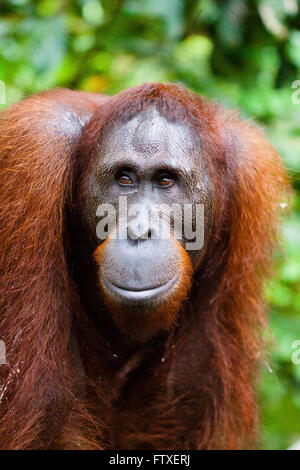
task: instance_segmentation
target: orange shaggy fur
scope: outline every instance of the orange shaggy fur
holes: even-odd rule
[[[97,449],[128,448],[185,449],[243,448],[253,446],[257,436],[257,418],[255,384],[262,351],[262,329],[266,326],[262,287],[269,270],[279,222],[279,204],[287,187],[286,176],[280,159],[261,131],[250,123],[241,121],[239,116],[173,85],[147,84],[108,98],[64,90],[54,90],[28,98],[3,111],[0,118],[0,339],[6,343],[8,365],[0,366],[0,449]],[[208,173],[214,187],[212,231],[204,260],[194,276],[189,298],[185,301],[176,326],[146,346],[136,347],[128,357],[113,358],[107,340],[110,334],[94,327],[82,302],[68,262],[69,236],[66,232],[66,211],[75,204],[72,192],[78,174],[88,177],[102,129],[120,120],[129,118],[153,104],[170,119],[188,123],[200,136]],[[101,315],[107,315],[104,305]]]

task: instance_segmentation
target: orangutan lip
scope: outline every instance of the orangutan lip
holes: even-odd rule
[[[108,290],[112,292],[121,297],[125,297],[129,300],[144,300],[148,298],[156,296],[171,288],[175,284],[178,279],[178,276],[176,276],[166,283],[162,285],[152,288],[141,290],[137,289],[132,289],[122,288],[116,285],[105,279],[103,281],[104,287]]]

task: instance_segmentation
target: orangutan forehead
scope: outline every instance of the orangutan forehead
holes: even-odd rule
[[[128,122],[121,124],[120,123],[115,126],[105,142],[105,147],[109,150],[114,147],[130,149],[138,153],[148,155],[168,153],[176,155],[178,152],[186,153],[195,148],[196,142],[195,135],[187,124],[178,122],[179,123],[172,122],[160,114],[154,106],[140,113]]]

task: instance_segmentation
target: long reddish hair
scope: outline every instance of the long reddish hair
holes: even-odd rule
[[[31,97],[5,110],[0,117],[0,219],[1,235],[0,271],[0,338],[6,344],[7,364],[2,366],[0,418],[0,447],[6,449],[43,448],[155,448],[182,449],[241,448],[253,446],[257,436],[257,418],[255,384],[262,352],[262,331],[265,326],[265,307],[262,297],[263,282],[269,274],[273,251],[276,246],[281,203],[288,186],[285,172],[280,159],[261,131],[249,122],[242,121],[238,115],[174,85],[145,84],[108,99],[66,90],[55,90]],[[204,158],[208,174],[213,186],[213,205],[212,228],[205,257],[194,277],[192,289],[181,310],[179,322],[169,333],[135,349],[135,353],[126,359],[118,371],[114,371],[106,345],[109,329],[104,334],[92,324],[80,294],[81,279],[75,281],[69,264],[72,234],[68,232],[69,219],[78,217],[85,188],[102,137],[116,123],[128,120],[149,106],[156,106],[159,112],[172,121],[188,123],[201,142],[200,158]],[[101,315],[106,315],[104,304]]]

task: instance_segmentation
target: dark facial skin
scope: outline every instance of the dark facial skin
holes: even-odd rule
[[[131,218],[125,228],[126,239],[99,239],[96,234],[96,228],[100,218],[96,216],[98,206],[103,203],[113,205],[117,214],[117,224],[122,224],[119,208],[119,196],[127,196],[128,208],[133,204],[140,204],[149,209],[150,205],[197,204],[204,204],[204,244],[200,249],[187,251],[194,270],[198,267],[204,254],[211,224],[211,186],[205,168],[204,158],[201,154],[201,144],[186,124],[174,123],[161,116],[155,108],[149,108],[127,123],[118,125],[106,136],[99,149],[99,157],[89,182],[89,187],[86,205],[86,219],[94,248],[104,243],[101,261],[101,283],[117,303],[148,309],[162,301],[166,292],[171,290],[178,280],[181,258],[178,243],[186,249],[186,240],[184,227],[181,227],[183,235],[180,240],[168,239],[161,239],[160,228],[141,212],[135,219]],[[168,215],[161,211],[160,216],[165,220],[170,220]],[[171,212],[171,225],[175,223]],[[194,227],[194,218],[190,225]]]

